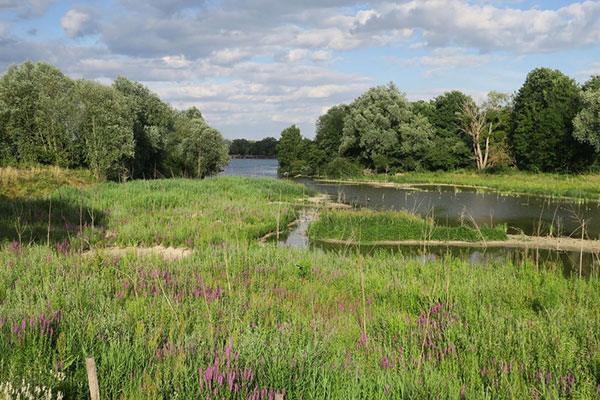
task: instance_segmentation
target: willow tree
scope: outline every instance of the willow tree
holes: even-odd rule
[[[79,144],[83,149],[84,157],[89,168],[98,178],[117,179],[127,178],[127,161],[134,156],[133,117],[129,108],[127,99],[118,91],[111,87],[90,80],[81,80],[76,82],[75,97],[78,113],[76,117],[79,124]]]
[[[341,154],[353,158],[357,158],[364,166],[381,170],[387,170],[392,167],[409,170],[419,168],[420,163],[432,137],[432,129],[426,117],[414,113],[411,104],[392,82],[386,86],[380,86],[372,88],[351,103],[344,121],[343,135],[341,140],[340,149]]]

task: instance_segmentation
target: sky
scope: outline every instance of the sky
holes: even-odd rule
[[[350,102],[371,87],[392,82],[411,100],[428,100],[455,88],[481,101],[491,89],[511,94],[518,90],[531,70],[538,67],[556,68],[580,82],[600,72],[600,1],[458,0],[369,1],[315,0],[0,0],[0,74],[10,66],[27,60],[51,62],[71,77],[93,79],[109,84],[118,74],[141,82],[178,109],[197,106],[209,124],[220,130],[226,138],[259,139],[268,136],[278,137],[282,129],[293,124],[300,126],[303,136],[314,137],[315,121],[331,106]]]

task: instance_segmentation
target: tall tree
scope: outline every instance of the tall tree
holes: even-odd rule
[[[538,68],[529,73],[525,82],[517,94],[515,99],[514,110],[512,114],[510,138],[517,166],[521,169],[546,172],[555,171],[567,171],[580,170],[588,164],[592,152],[589,146],[577,143],[573,135],[573,120],[581,108],[581,90],[574,80],[564,75],[559,71],[546,68]]]
[[[72,99],[73,82],[57,68],[47,63],[34,63],[27,61],[22,64],[9,67],[7,71],[0,79],[0,100],[3,105],[2,115],[4,140],[9,149],[4,150],[4,154],[15,161],[54,164],[65,166],[73,166],[70,157],[73,133],[72,115],[74,106]]]
[[[278,162],[278,172],[283,173],[293,173],[294,165],[301,160],[301,154],[303,142],[300,130],[296,125],[291,125],[291,126],[283,130],[277,148],[278,156],[277,154]]]
[[[386,86],[379,86],[370,89],[350,104],[349,109],[344,121],[343,137],[340,146],[340,152],[346,156],[357,157],[364,166],[384,170],[394,167],[405,169],[418,169],[422,155],[429,144],[432,131],[429,123],[426,118],[420,115],[413,113],[411,104],[392,82]]]
[[[87,165],[96,176],[111,179],[119,179],[128,177],[127,161],[134,156],[133,118],[127,99],[118,91],[112,88],[93,81],[85,80],[76,81],[74,97],[77,103],[79,129],[80,133],[80,143]]]
[[[179,175],[201,178],[215,174],[221,171],[229,162],[228,150],[229,146],[219,131],[211,127],[205,122],[200,113],[195,107],[179,113],[176,119],[174,132],[168,137],[167,144],[169,155],[167,162],[168,172]]]
[[[140,83],[131,81],[119,75],[112,86],[126,97],[133,117],[133,130],[135,145],[134,155],[128,162],[129,174],[136,178],[140,178],[153,176],[157,170],[161,169],[165,154],[165,138],[169,131],[173,129],[173,111],[169,105],[161,101],[159,97]]]
[[[600,76],[594,76],[584,86],[584,91],[582,97],[582,108],[573,121],[574,127],[574,137],[580,142],[589,144],[593,146],[597,154],[600,154]]]
[[[434,169],[451,170],[459,168],[465,168],[472,165],[472,159],[471,142],[470,137],[463,134],[462,127],[462,121],[463,105],[468,101],[473,101],[470,97],[459,91],[454,90],[443,94],[434,99],[431,103],[432,107],[428,108],[422,106],[418,107],[421,112],[426,113],[429,121],[433,127],[434,131],[434,135],[431,146],[426,153],[426,161],[429,169]]]
[[[317,120],[315,140],[317,147],[323,151],[329,161],[338,156],[342,139],[344,126],[344,120],[348,112],[348,106],[344,104],[331,107],[328,111]]]

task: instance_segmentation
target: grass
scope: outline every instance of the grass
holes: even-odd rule
[[[58,190],[46,199],[25,200],[17,199],[0,203],[0,242],[47,243],[49,238],[54,243],[69,243],[77,248],[89,248],[93,246],[147,246],[156,245],[193,247],[201,244],[221,242],[228,238],[242,240],[258,238],[276,229],[278,214],[281,228],[296,218],[296,211],[288,205],[274,206],[268,203],[276,201],[292,201],[303,197],[307,191],[302,186],[283,181],[234,177],[223,177],[199,181],[181,179],[146,181],[134,181],[123,184],[106,182],[87,189],[65,187]],[[51,221],[51,231],[49,237],[47,231],[49,216]]]
[[[419,240],[444,241],[466,241],[470,242],[500,240],[507,240],[506,226],[490,227],[486,225],[476,229],[466,226],[455,227],[439,226],[432,220],[425,219],[405,211],[374,211],[365,209],[360,211],[348,210],[334,210],[324,211],[317,220],[309,226],[309,236],[314,239],[333,239],[358,241],[364,244],[377,241],[396,241]]]
[[[13,199],[16,198],[27,199],[47,197],[50,193],[63,186],[69,186],[83,188],[90,187],[98,183],[91,172],[87,170],[74,170],[62,169],[58,167],[38,167],[24,168],[0,167],[0,199],[5,198]]]
[[[531,173],[516,171],[504,173],[479,173],[475,171],[459,171],[455,172],[412,172],[395,175],[379,175],[367,176],[353,179],[361,181],[392,182],[403,184],[437,184],[466,185],[494,189],[506,194],[517,193],[557,197],[565,197],[600,200],[600,174],[588,174],[574,175],[543,173]]]
[[[597,275],[589,280],[564,278],[560,270],[538,268],[532,263],[493,262],[477,266],[451,258],[425,263],[378,251],[366,259],[357,255],[294,250],[270,244],[259,246],[253,238],[268,225],[274,228],[278,205],[268,204],[275,200],[297,200],[303,196],[302,188],[282,181],[218,178],[201,181],[158,181],[100,185],[91,190],[60,189],[51,198],[78,211],[81,203],[104,214],[100,220],[107,232],[114,228],[117,236],[109,240],[100,235],[97,244],[162,242],[185,243],[188,222],[194,248],[191,257],[169,262],[156,257],[144,258],[131,254],[117,258],[99,253],[92,257],[79,256],[77,233],[65,235],[65,244],[41,241],[0,244],[0,390],[25,384],[47,388],[70,399],[88,397],[84,357],[95,357],[102,398],[271,399],[279,391],[287,399],[538,398],[595,399],[600,393],[600,282]]]
[[[555,271],[538,271],[532,264],[472,266],[454,259],[424,264],[380,253],[369,259],[335,254],[304,253],[271,246],[243,245],[224,251],[221,247],[199,247],[190,258],[177,262],[131,257],[83,259],[40,246],[17,250],[6,248],[1,252],[4,268],[0,290],[4,302],[0,306],[0,378],[13,382],[24,380],[64,393],[69,398],[87,397],[84,358],[93,355],[98,366],[101,394],[106,398],[247,398],[254,392],[266,394],[285,391],[285,398],[459,398],[462,391],[467,398],[545,398],[594,398],[598,395],[600,356],[600,286],[597,280],[568,280]],[[364,283],[365,303],[361,301],[361,269]],[[362,331],[364,306],[366,333]]]

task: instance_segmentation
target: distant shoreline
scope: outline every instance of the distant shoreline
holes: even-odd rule
[[[252,155],[229,155],[230,157],[230,159],[277,159],[276,157],[272,156]]]

